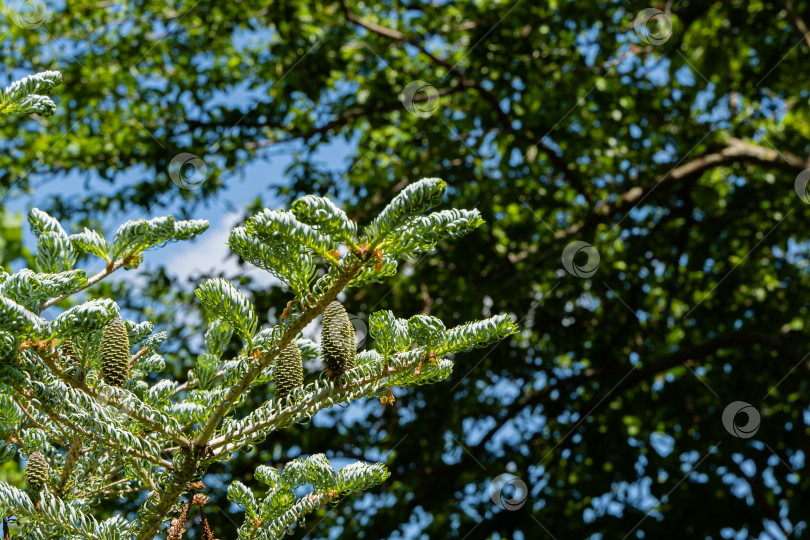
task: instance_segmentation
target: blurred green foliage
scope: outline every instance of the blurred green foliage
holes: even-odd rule
[[[487,224],[478,232],[415,261],[409,277],[345,299],[346,309],[362,317],[381,307],[405,314],[430,313],[451,324],[502,311],[514,313],[527,332],[461,365],[442,391],[409,389],[391,407],[374,404],[275,436],[206,480],[223,511],[210,517],[219,537],[230,538],[229,505],[216,489],[218,474],[245,480],[249,467],[334,448],[340,456],[387,460],[393,479],[365,499],[332,509],[346,533],[358,538],[396,538],[396,531],[452,538],[693,538],[806,536],[808,419],[807,347],[806,195],[795,192],[794,180],[808,165],[810,127],[807,58],[810,2],[800,0],[641,2],[268,2],[211,3],[142,1],[119,4],[75,1],[49,11],[43,25],[25,28],[4,20],[0,63],[29,72],[58,69],[65,75],[53,118],[28,120],[25,129],[1,126],[0,188],[31,189],[35,175],[94,174],[113,183],[113,189],[53,201],[51,210],[79,226],[101,214],[151,205],[167,192],[193,217],[195,205],[218,194],[228,173],[295,143],[294,163],[284,172],[290,183],[260,192],[262,200],[310,193],[338,195],[351,205],[369,194],[376,205],[354,208],[352,219],[372,215],[410,180],[441,175],[458,206],[478,208]],[[183,321],[167,342],[198,332],[183,314],[196,302],[160,271],[136,283],[162,300],[128,305],[162,325]],[[493,504],[488,491],[492,479],[507,471],[523,479],[530,492],[522,509],[508,512]],[[754,405],[762,422],[754,438],[736,438],[722,426],[723,409],[737,399]],[[169,163],[181,151],[203,158],[209,171],[199,190],[182,189],[169,178]],[[563,252],[574,240],[592,245],[600,262],[590,277],[577,277],[564,268]],[[323,163],[314,153],[337,140],[357,144],[349,164]],[[281,313],[289,294],[253,286],[258,313]],[[633,25],[642,9],[669,9],[671,28],[648,27]],[[181,377],[195,352],[182,349],[173,370]],[[422,94],[400,96],[413,81],[424,81]],[[324,538],[335,519],[311,525]],[[587,252],[568,260],[581,269]],[[117,185],[125,171],[138,181]]]
[[[7,211],[4,207],[0,206],[0,266],[4,267],[7,272],[11,270],[10,263],[13,261],[25,256],[27,253],[23,246],[22,239],[22,216],[19,214],[13,214]]]

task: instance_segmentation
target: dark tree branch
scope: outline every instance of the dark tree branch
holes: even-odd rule
[[[636,186],[622,193],[616,202],[612,204],[604,200],[597,204],[588,218],[555,233],[555,238],[562,239],[570,237],[589,225],[606,221],[611,217],[623,213],[640,204],[660,188],[681,182],[696,180],[705,172],[714,168],[742,162],[748,162],[770,167],[776,167],[795,174],[810,166],[810,162],[792,154],[754,145],[735,138],[729,138],[729,145],[718,152],[703,155],[674,168],[645,187]]]
[[[424,45],[424,38],[409,37],[401,32],[372,23],[364,21],[352,12],[345,0],[341,0],[341,5],[344,13],[348,20],[370,31],[387,38],[412,45],[435,64],[445,68],[449,74],[455,77],[460,83],[462,87],[474,89],[488,104],[496,114],[503,133],[515,133],[512,122],[507,113],[503,110],[497,97],[479,83],[470,79],[466,74],[456,69],[458,65],[453,65],[448,61],[433,54]],[[576,187],[589,203],[592,203],[592,196],[578,179],[571,175],[564,157],[560,156],[540,139],[539,140],[531,145],[541,149],[548,158],[554,168],[565,177],[569,184]],[[530,132],[522,137],[531,140],[535,139]]]

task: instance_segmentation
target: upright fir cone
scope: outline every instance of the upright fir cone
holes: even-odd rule
[[[120,318],[115,318],[104,327],[100,350],[102,379],[108,384],[112,386],[122,387],[128,379],[131,359],[129,338],[125,327]]]
[[[25,474],[25,481],[28,487],[34,491],[40,491],[46,484],[48,477],[48,465],[44,455],[38,451],[34,451],[29,457],[26,465]]]
[[[277,398],[284,399],[294,390],[303,386],[303,375],[302,358],[297,344],[291,342],[280,354],[275,369],[275,394]]]
[[[71,339],[66,339],[61,348],[60,353],[62,368],[68,376],[75,380],[83,380],[83,376],[81,364],[75,351],[75,342]]]
[[[356,344],[355,331],[343,306],[338,301],[332,301],[326,309],[323,316],[321,336],[321,349],[325,370],[331,378],[336,378],[354,367],[356,350]]]

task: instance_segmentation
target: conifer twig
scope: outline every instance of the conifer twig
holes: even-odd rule
[[[85,285],[69,294],[64,295],[52,298],[39,304],[39,310],[42,311],[59,303],[74,294],[91,287],[122,267],[130,263],[136,257],[133,255],[128,255],[114,262],[108,262],[104,269],[91,277]]]

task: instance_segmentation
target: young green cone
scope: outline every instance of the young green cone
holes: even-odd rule
[[[356,350],[356,344],[355,331],[343,306],[338,301],[332,301],[324,312],[323,316],[321,336],[321,349],[325,370],[331,378],[336,378],[354,367]]]
[[[25,481],[28,487],[34,491],[40,491],[46,483],[48,478],[48,465],[44,455],[38,451],[34,451],[29,457],[26,465],[25,474]]]
[[[275,370],[275,394],[278,399],[285,399],[292,391],[303,386],[303,374],[302,359],[299,348],[295,343],[291,343],[280,353]]]
[[[122,387],[128,379],[131,359],[129,338],[125,327],[120,318],[115,318],[104,327],[100,349],[102,378],[108,385]]]
[[[62,369],[64,370],[65,374],[75,380],[83,380],[82,366],[75,351],[75,344],[72,339],[66,339],[61,348],[59,355],[61,362]]]

